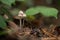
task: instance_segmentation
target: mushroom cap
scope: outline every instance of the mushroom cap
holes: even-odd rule
[[[24,14],[22,13],[25,13],[21,10],[21,11],[18,12]]]
[[[18,16],[24,18],[22,17],[26,17],[26,15],[23,11],[19,11],[19,12]]]
[[[17,19],[21,19],[26,17],[26,15],[23,11],[19,11],[19,12],[18,16],[13,16],[13,18]]]

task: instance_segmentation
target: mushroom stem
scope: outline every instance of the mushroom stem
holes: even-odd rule
[[[24,19],[23,21],[23,27],[24,25]]]
[[[22,21],[21,23],[22,20],[20,18],[20,30],[22,27]]]

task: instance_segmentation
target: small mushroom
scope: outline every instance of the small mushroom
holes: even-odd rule
[[[26,14],[23,13],[23,11],[19,11],[18,17],[21,19],[19,19],[20,21],[20,28],[22,28],[22,20],[20,20],[26,17]],[[23,26],[24,24],[24,19],[23,21]]]

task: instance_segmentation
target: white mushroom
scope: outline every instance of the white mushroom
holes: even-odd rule
[[[18,16],[22,18],[26,17],[26,14],[23,13],[23,11],[19,11],[19,12]]]
[[[18,17],[19,15],[20,18],[20,28],[22,28],[22,23],[21,20],[22,22],[21,18],[22,19],[26,17],[26,13],[25,15],[23,11],[19,11]],[[24,24],[24,19],[23,21],[23,26]]]

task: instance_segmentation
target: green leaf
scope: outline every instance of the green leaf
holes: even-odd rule
[[[36,10],[39,10],[40,13],[43,13],[41,14],[45,16],[48,17],[52,16],[57,17],[58,10],[54,8],[46,7],[36,7]]]
[[[8,26],[6,24],[5,21],[6,21],[0,14],[0,28],[4,28]]]
[[[47,7],[43,6],[39,6],[37,7],[31,8],[26,11],[26,15],[34,15],[38,13],[41,13],[43,16],[48,17],[52,16],[57,18],[57,16],[58,10],[54,8]]]
[[[11,6],[12,3],[15,3],[15,0],[0,0],[1,2],[7,5]]]
[[[32,16],[30,15],[34,15],[40,12],[34,8],[30,8],[26,10],[26,15],[30,16],[28,15]]]

